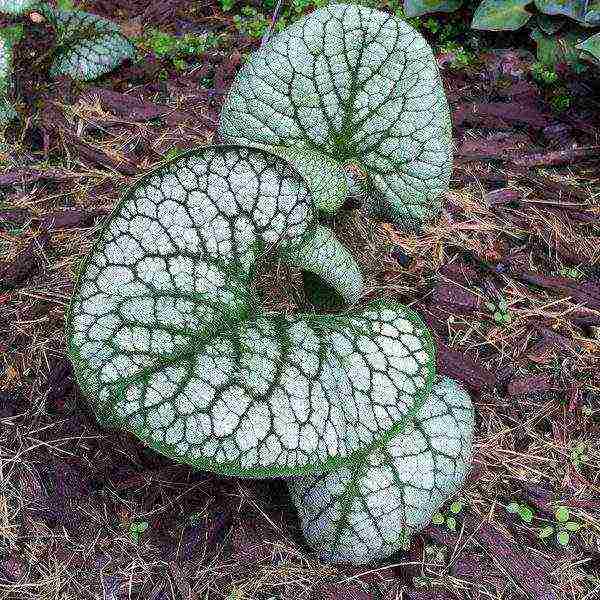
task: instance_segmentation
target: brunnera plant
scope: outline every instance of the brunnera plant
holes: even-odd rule
[[[111,71],[125,60],[134,56],[134,47],[121,33],[119,27],[110,21],[96,15],[77,10],[60,8],[63,4],[69,7],[71,3],[59,2],[59,9],[38,0],[0,0],[0,13],[16,16],[22,16],[35,11],[43,16],[56,33],[55,44],[53,48],[49,73],[51,77],[68,75],[75,79],[85,81],[94,79]],[[24,27],[20,25],[0,30],[0,126],[9,122],[18,115],[9,101],[12,73],[13,47],[24,35]]]
[[[118,204],[80,270],[67,318],[68,351],[80,386],[102,424],[132,432],[147,445],[177,461],[222,474],[256,478],[283,477],[287,482],[308,542],[326,561],[362,564],[385,558],[406,544],[412,532],[424,527],[447,497],[463,483],[470,459],[474,412],[468,394],[452,380],[436,377],[433,337],[419,316],[407,306],[387,299],[361,304],[363,282],[359,266],[319,217],[337,212],[348,196],[361,197],[363,209],[415,232],[440,210],[440,194],[448,185],[451,167],[451,133],[448,107],[434,56],[423,38],[405,22],[380,11],[340,3],[317,10],[278,34],[251,57],[234,82],[221,114],[220,144],[186,152],[141,178]],[[288,314],[266,312],[254,295],[252,285],[258,260],[271,253],[302,270],[309,295],[316,304],[333,296],[346,303],[339,312]]]

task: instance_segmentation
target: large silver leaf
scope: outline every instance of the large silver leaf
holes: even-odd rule
[[[398,434],[386,436],[383,440],[372,445],[355,463],[332,472],[288,479],[289,490],[299,514],[304,534],[309,544],[318,551],[319,558],[329,562],[363,564],[382,559],[405,547],[411,535],[428,524],[432,516],[449,496],[464,482],[471,456],[472,433],[474,424],[472,404],[466,391],[449,378],[438,378],[426,402]]]
[[[310,191],[302,175],[282,159],[261,150],[226,146],[206,148],[186,154],[141,179],[119,204],[83,266],[68,315],[69,350],[78,380],[98,415],[105,423],[130,431],[163,454],[204,469],[250,477],[312,473],[346,464],[355,454],[399,428],[417,410],[429,393],[434,371],[434,350],[428,330],[411,310],[396,303],[379,302],[338,315],[294,315],[264,314],[251,294],[250,281],[256,259],[271,245],[291,254],[307,244],[307,231],[320,231]],[[320,255],[309,243],[306,253],[320,259],[303,264],[343,294],[357,288],[345,285],[340,276],[355,277],[350,256],[346,269],[338,253]],[[328,277],[327,266],[337,274]]]
[[[260,143],[289,148],[313,149],[334,159],[341,165],[350,165],[365,174],[364,185],[370,197],[368,207],[408,229],[418,229],[425,220],[437,214],[440,208],[440,195],[448,186],[451,170],[451,125],[447,102],[433,53],[423,37],[406,22],[384,12],[350,4],[334,4],[317,10],[288,27],[252,56],[236,78],[223,108],[219,132],[223,140]]]

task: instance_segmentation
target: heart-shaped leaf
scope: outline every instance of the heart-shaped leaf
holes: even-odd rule
[[[476,29],[497,31],[506,30],[517,30],[526,24],[533,15],[524,9],[533,0],[482,0],[474,14],[472,22],[472,27]]]
[[[75,79],[85,81],[94,79],[111,71],[127,59],[134,57],[134,49],[131,43],[122,35],[118,26],[106,19],[86,12],[76,11],[57,10],[47,7],[43,12],[57,32],[57,43],[50,71],[50,76],[68,75]]]
[[[448,106],[433,53],[423,37],[406,22],[384,12],[349,4],[333,4],[312,12],[273,37],[264,47],[254,53],[236,77],[222,111],[219,133],[223,140],[238,143],[259,143],[287,148],[315,150],[362,174],[360,181],[370,199],[366,206],[407,229],[419,229],[423,221],[439,213],[441,192],[447,189],[451,171],[451,127]]]
[[[292,499],[296,505],[306,540],[318,553],[319,558],[328,562],[362,564],[385,558],[406,546],[411,534],[426,526],[443,503],[464,481],[470,460],[474,419],[471,401],[466,391],[451,379],[439,377],[424,405],[396,434],[386,436],[366,449],[354,463],[335,471],[302,477],[286,477]]]
[[[407,17],[413,17],[438,12],[453,12],[459,9],[462,5],[462,0],[404,0],[404,11]]]
[[[249,477],[306,474],[347,464],[356,453],[401,429],[428,396],[434,374],[434,350],[429,332],[414,312],[398,303],[381,301],[337,315],[270,315],[261,310],[251,292],[250,281],[256,259],[272,245],[288,256],[307,248],[303,269],[314,273],[346,296],[358,287],[344,283],[339,251],[321,253],[306,240],[309,231],[322,235],[308,184],[302,174],[282,159],[265,151],[235,146],[219,146],[186,153],[140,180],[118,205],[83,266],[68,315],[69,350],[79,384],[90,399],[100,420],[134,433],[152,447],[174,459],[209,470]],[[323,236],[324,247],[331,248],[331,236]],[[356,271],[349,267],[346,277],[356,277]]]

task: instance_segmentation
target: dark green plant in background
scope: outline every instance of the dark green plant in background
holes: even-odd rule
[[[600,35],[597,31],[600,26],[600,1],[596,0],[517,0],[483,0],[474,11],[471,25],[473,29],[496,31],[517,30],[523,27],[529,27],[531,37],[537,44],[538,61],[544,65],[551,66],[558,62],[576,63],[580,57],[587,58],[597,63],[600,62]],[[412,17],[441,12],[450,13],[463,7],[463,0],[404,0],[405,15]]]

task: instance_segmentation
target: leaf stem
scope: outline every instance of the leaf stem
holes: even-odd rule
[[[267,44],[270,39],[272,34],[281,9],[282,4],[282,0],[278,0],[278,2],[273,13],[271,21],[269,28],[262,38],[260,48],[263,48]]]

